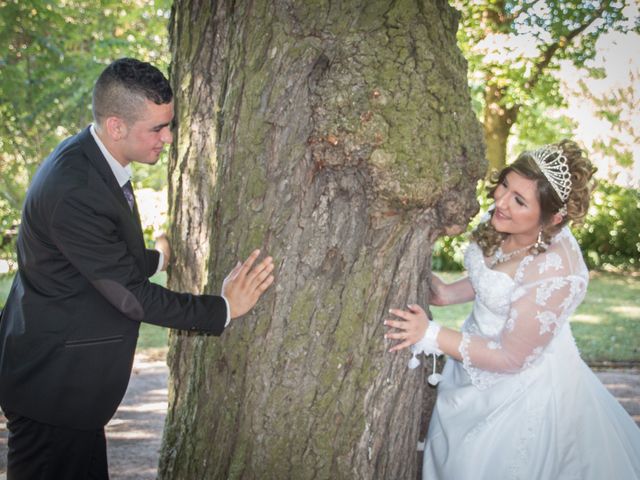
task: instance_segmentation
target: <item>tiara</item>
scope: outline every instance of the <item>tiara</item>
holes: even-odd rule
[[[531,155],[539,169],[544,175],[562,202],[565,203],[569,196],[572,184],[567,159],[559,147],[551,145],[546,145],[532,152]]]

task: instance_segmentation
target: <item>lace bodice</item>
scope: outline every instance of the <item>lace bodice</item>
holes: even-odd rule
[[[474,385],[481,389],[491,386],[503,376],[520,372],[534,364],[584,298],[588,281],[588,273],[578,245],[570,230],[566,227],[553,238],[548,251],[536,256],[529,255],[521,261],[513,279],[505,273],[493,270],[486,265],[481,249],[474,243],[469,246],[465,255],[465,264],[476,295],[472,312],[462,328],[462,340],[459,347],[464,367],[469,374]]]
[[[502,330],[509,311],[511,294],[515,286],[515,282],[510,276],[503,272],[490,269],[485,264],[483,253],[477,244],[471,243],[468,248],[465,257],[465,264],[476,295],[473,307],[473,313],[469,318],[466,328],[488,336],[495,336]]]

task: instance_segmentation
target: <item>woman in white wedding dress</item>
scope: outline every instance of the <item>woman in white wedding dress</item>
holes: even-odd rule
[[[497,479],[574,480],[640,479],[640,429],[581,359],[569,326],[569,317],[584,298],[589,277],[578,244],[566,225],[582,219],[586,213],[591,192],[593,167],[574,142],[566,141],[523,154],[501,174],[490,190],[495,202],[489,218],[475,230],[464,258],[469,277],[448,285],[433,276],[431,304],[440,305],[474,301],[472,312],[459,332],[430,321],[422,308],[412,304],[408,310],[390,310],[398,318],[384,322],[395,330],[385,337],[401,341],[391,351],[410,347],[415,356],[419,352],[448,354],[425,444],[423,479],[434,480]]]

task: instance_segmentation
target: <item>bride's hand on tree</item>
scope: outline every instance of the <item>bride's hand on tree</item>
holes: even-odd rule
[[[398,351],[414,344],[421,340],[424,336],[429,323],[429,320],[425,311],[418,305],[408,305],[408,310],[392,309],[388,312],[400,319],[386,319],[383,324],[396,330],[384,334],[386,339],[398,340],[401,342],[390,348],[390,352]]]

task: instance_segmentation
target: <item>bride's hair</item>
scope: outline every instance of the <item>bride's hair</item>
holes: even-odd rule
[[[492,199],[497,188],[504,180],[508,173],[513,172],[536,182],[537,187],[536,191],[541,210],[542,240],[544,244],[548,245],[552,236],[568,223],[579,224],[584,218],[588,209],[591,193],[595,186],[595,181],[592,177],[596,169],[584,153],[575,142],[568,140],[564,140],[549,147],[559,147],[566,159],[571,177],[571,189],[565,204],[562,202],[550,183],[537,165],[531,152],[526,151],[520,154],[514,162],[505,168],[497,175],[493,175],[487,187],[488,197]],[[482,223],[471,233],[471,237],[481,248],[485,256],[489,257],[493,255],[507,234],[496,231],[489,220]],[[566,205],[566,213],[559,224],[552,225],[550,219]],[[531,253],[536,254],[546,250],[537,245],[531,249]]]

